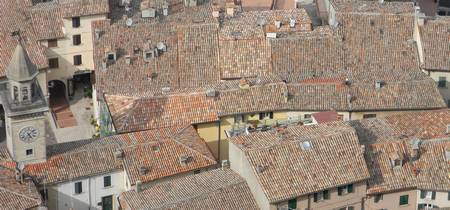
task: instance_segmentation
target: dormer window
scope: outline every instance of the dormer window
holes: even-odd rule
[[[403,156],[400,154],[396,152],[395,152],[391,154],[390,155],[390,162],[392,167],[395,168],[401,168],[403,165]]]
[[[395,159],[394,162],[394,167],[401,166],[402,164],[402,160],[398,159]]]

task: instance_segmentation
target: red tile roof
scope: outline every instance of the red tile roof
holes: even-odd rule
[[[42,204],[41,196],[38,192],[36,187],[32,181],[33,180],[26,180],[22,183],[17,182],[15,176],[15,172],[11,170],[0,167],[0,199],[1,209],[14,209],[21,210],[30,209],[38,207]]]

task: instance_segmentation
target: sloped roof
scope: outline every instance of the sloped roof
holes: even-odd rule
[[[120,204],[127,209],[258,209],[256,202],[246,182],[238,175],[230,169],[217,169],[211,171],[172,180],[153,186],[141,192],[137,192],[133,190],[125,192],[119,197]]]
[[[431,70],[441,70],[450,71],[450,38],[449,40],[450,32],[450,17],[437,16],[436,20],[426,20],[425,25],[420,28],[422,45],[423,49],[423,55],[424,59],[423,64],[423,68]]]
[[[40,206],[42,203],[41,197],[37,190],[36,186],[34,184],[31,180],[25,180],[23,184],[16,181],[15,176],[15,172],[11,170],[0,167],[0,202],[2,206],[0,208],[5,209],[13,209],[22,210],[34,208]]]
[[[338,131],[329,130],[329,125],[323,124],[315,126],[295,126],[286,128],[286,130],[279,134],[271,132],[263,132],[230,138],[230,142],[241,148],[251,165],[254,173],[258,180],[269,202],[273,203],[282,201],[330,188],[338,186],[365,180],[369,178],[369,174],[366,166],[364,162],[363,152],[360,147],[355,130],[348,126],[338,123]],[[312,149],[306,150],[302,149],[300,144],[308,140]],[[267,142],[261,145],[259,142]]]
[[[450,190],[450,179],[448,179],[448,171],[450,171],[450,166],[445,158],[445,149],[450,147],[450,139],[435,139],[422,142],[420,158],[414,162],[409,156],[410,152],[410,147],[409,140],[395,141],[373,144],[367,148],[367,162],[371,177],[368,182],[368,194],[382,193],[411,188],[415,188],[427,190],[446,191]],[[397,153],[406,157],[403,161],[403,166],[396,168],[391,167],[390,156],[393,153]]]
[[[16,48],[12,57],[9,65],[8,65],[6,74],[7,78],[18,82],[27,81],[31,80],[36,77],[37,74],[39,73],[36,67],[32,62],[29,57],[28,54],[22,46],[20,43]]]
[[[215,160],[204,142],[198,135],[193,127],[189,127],[182,129],[177,127],[123,134],[97,139],[84,140],[52,145],[47,148],[47,162],[26,165],[24,170],[26,174],[32,177],[39,183],[53,184],[81,178],[103,174],[124,169],[133,184],[138,180],[146,182],[184,172],[210,166],[216,164]],[[6,144],[3,142],[0,148],[1,151],[0,162],[2,166],[12,168],[16,166],[7,151]],[[144,175],[139,175],[138,170],[140,166],[153,167]],[[183,165],[179,162],[179,157],[183,155],[188,156],[190,161]],[[122,159],[116,158],[114,153],[118,151],[123,151],[124,156]],[[156,153],[153,146],[157,146],[159,150]]]

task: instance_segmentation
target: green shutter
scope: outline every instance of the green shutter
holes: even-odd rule
[[[436,198],[436,192],[434,191],[432,191],[432,200],[435,200]]]
[[[352,193],[353,191],[353,184],[351,184],[347,186],[347,191],[348,193]]]
[[[290,210],[297,209],[297,200],[296,199],[292,199],[288,201],[288,209]]]
[[[408,200],[409,196],[407,195],[404,195],[400,196],[400,202],[399,203],[400,205],[404,205],[408,204]]]
[[[329,192],[330,191],[327,190],[323,191],[323,196],[324,200],[329,200],[330,198]]]

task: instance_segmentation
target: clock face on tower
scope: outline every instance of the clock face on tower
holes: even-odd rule
[[[20,130],[19,135],[20,140],[24,141],[25,142],[31,142],[37,139],[38,135],[38,130],[35,128],[31,126],[27,126],[29,127],[25,127]]]

